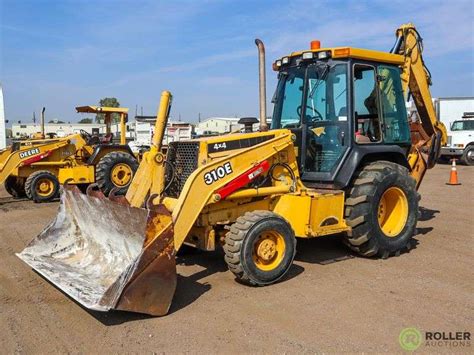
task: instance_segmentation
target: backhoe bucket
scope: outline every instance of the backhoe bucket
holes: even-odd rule
[[[131,207],[100,197],[84,195],[75,187],[65,186],[62,193],[58,215],[18,256],[35,270],[82,305],[92,310],[105,311],[116,309],[162,316],[168,312],[176,286],[176,269],[172,219],[167,209],[161,205],[153,206],[149,209]]]

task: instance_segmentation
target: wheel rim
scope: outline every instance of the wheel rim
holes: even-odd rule
[[[466,157],[467,155],[467,160],[470,164],[474,163],[474,149],[471,149],[467,152]]]
[[[114,166],[111,172],[111,180],[114,185],[117,186],[121,187],[127,185],[130,181],[132,177],[132,170],[129,165],[123,163],[119,163]]]
[[[53,193],[54,189],[54,184],[52,180],[45,178],[43,178],[37,181],[36,185],[35,190],[37,194],[38,195],[42,197],[47,197]]]
[[[395,237],[403,230],[408,218],[408,211],[409,211],[407,198],[404,192],[398,187],[389,187],[383,194],[379,202],[378,209],[378,222],[381,229],[384,234],[389,237]]]
[[[282,235],[275,231],[267,231],[260,234],[260,235],[255,242],[254,245],[252,256],[254,262],[257,267],[258,268],[264,271],[269,271],[274,269],[279,266],[284,256],[286,246],[285,241]]]

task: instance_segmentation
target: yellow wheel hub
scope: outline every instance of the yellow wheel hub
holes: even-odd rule
[[[378,222],[381,229],[386,236],[391,237],[396,237],[402,231],[406,224],[409,212],[408,201],[404,191],[397,187],[389,187],[383,194],[379,202],[378,209]]]
[[[264,271],[269,271],[275,269],[281,262],[284,256],[285,250],[285,242],[283,236],[279,233],[275,231],[269,231],[261,234],[255,242],[253,251],[252,255],[255,265],[260,269]]]
[[[114,185],[120,187],[125,186],[131,181],[132,177],[132,170],[130,166],[126,164],[122,163],[120,163],[115,165],[112,169],[111,174],[111,180]]]
[[[50,195],[54,190],[54,182],[46,178],[41,178],[36,184],[36,189],[35,187],[36,192],[39,196],[46,197]]]

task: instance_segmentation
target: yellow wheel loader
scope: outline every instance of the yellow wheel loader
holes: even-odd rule
[[[95,183],[103,194],[107,195],[112,191],[117,194],[124,194],[131,182],[134,174],[138,167],[138,162],[125,140],[127,114],[128,108],[97,107],[93,106],[82,106],[76,108],[77,112],[104,114],[105,118],[106,133],[102,138],[82,130],[78,133],[62,138],[53,138],[45,139],[43,122],[42,131],[37,139],[15,141],[11,146],[0,152],[0,183],[4,183],[5,189],[14,197],[22,197],[26,196],[36,202],[47,202],[58,196],[60,184],[68,183],[83,186]],[[117,113],[120,117],[121,134],[119,144],[113,142],[113,136],[111,132],[112,115]]]
[[[160,148],[171,103],[171,94],[163,91],[158,112],[153,146],[145,155],[126,195],[107,198],[92,191],[85,195],[69,185],[64,188],[57,218],[17,256],[67,294],[89,309],[104,311],[115,309],[158,315],[166,314],[171,304],[177,281],[175,255],[184,243],[205,250],[214,250],[221,244],[225,253],[225,261],[236,278],[252,285],[269,285],[282,278],[289,269],[295,256],[297,238],[309,238],[343,233],[347,245],[360,255],[386,258],[411,248],[418,215],[418,187],[426,170],[434,165],[441,145],[446,139],[445,128],[436,120],[429,90],[429,73],[423,64],[421,38],[412,24],[398,28],[396,44],[390,53],[348,47],[320,48],[318,41],[312,42],[311,49],[293,53],[273,63],[279,79],[273,99],[274,110],[270,129],[266,123],[264,51],[263,42],[256,40],[260,56],[260,131],[197,139],[170,143],[165,156]],[[412,95],[420,114],[420,122],[409,122],[405,106],[407,95]],[[248,124],[246,131],[251,130],[252,120],[245,120]]]

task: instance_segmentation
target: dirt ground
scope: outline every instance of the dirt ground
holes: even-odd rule
[[[43,229],[56,212],[57,203],[41,204],[11,199],[2,188],[0,193],[0,347],[3,353],[39,353],[64,352],[78,353],[129,352],[170,353],[181,352],[232,353],[249,352],[272,353],[361,352],[401,352],[398,337],[402,329],[413,326],[422,331],[473,331],[474,309],[473,254],[474,167],[458,166],[462,186],[446,186],[450,166],[439,165],[428,173],[421,188],[421,217],[418,225],[417,246],[409,252],[386,260],[376,260],[357,257],[347,250],[336,237],[298,241],[298,251],[294,265],[284,281],[268,287],[254,288],[238,284],[227,269],[221,253],[187,252],[178,261],[178,285],[171,310],[167,316],[156,318],[117,311],[106,313],[88,311],[70,299],[32,270],[14,255]],[[472,351],[472,348],[425,348],[420,351]]]

